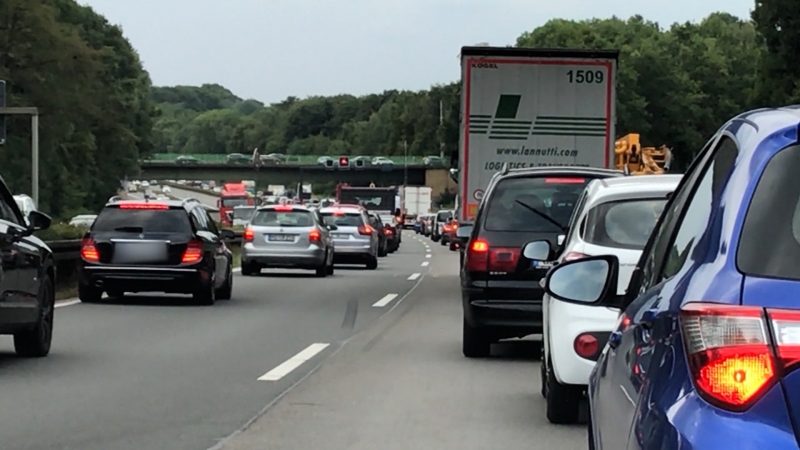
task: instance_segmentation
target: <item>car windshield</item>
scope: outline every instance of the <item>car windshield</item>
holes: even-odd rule
[[[249,202],[247,198],[226,198],[222,200],[222,207],[232,208],[238,206],[246,206]]]
[[[453,217],[451,212],[439,212],[438,214],[437,212],[436,220],[439,222],[444,222],[449,220]]]
[[[299,210],[288,211],[266,210],[261,210],[256,213],[251,222],[251,225],[258,226],[291,227],[309,227],[313,225],[313,218],[311,212]]]
[[[182,209],[121,209],[117,207],[108,207],[101,212],[94,223],[93,232],[111,232],[144,234],[151,233],[184,233],[191,229],[187,212]]]
[[[251,208],[234,208],[233,215],[234,219],[247,220],[251,219],[254,215],[257,210],[253,207]]]
[[[321,214],[325,225],[334,225],[338,227],[357,227],[363,225],[363,218],[361,214],[357,213],[334,213],[329,212]]]
[[[489,198],[484,228],[491,231],[522,232],[559,232],[567,225],[580,194],[590,179],[579,177],[517,177],[500,180]]]
[[[583,237],[586,242],[597,245],[608,247],[637,250],[643,249],[666,203],[666,199],[645,199],[641,200],[629,200],[604,203],[593,208],[588,212],[583,225]]]

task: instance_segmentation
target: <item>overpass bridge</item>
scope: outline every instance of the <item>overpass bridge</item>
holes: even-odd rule
[[[212,163],[205,163],[190,165],[182,165],[172,162],[142,161],[140,178],[151,180],[208,180],[225,181],[254,180],[259,187],[271,184],[293,185],[299,182],[308,183],[327,183],[334,184],[342,182],[358,186],[373,183],[377,186],[403,185],[406,170],[407,172],[407,185],[424,185],[432,187],[434,197],[448,189],[454,190],[455,186],[450,178],[448,169],[427,167],[420,165],[381,167],[370,166],[357,169],[353,167],[345,170],[336,169],[332,170],[319,165],[287,165],[263,166],[257,169],[253,166]]]

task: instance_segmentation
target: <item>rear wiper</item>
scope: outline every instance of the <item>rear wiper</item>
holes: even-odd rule
[[[515,202],[543,218],[552,224],[556,226],[565,233],[567,232],[567,227],[561,224],[554,219],[548,215],[525,203],[520,200],[515,200]]]
[[[124,226],[122,227],[118,227],[114,229],[114,231],[127,232],[136,233],[136,232],[140,233],[144,232],[143,227],[131,226]]]

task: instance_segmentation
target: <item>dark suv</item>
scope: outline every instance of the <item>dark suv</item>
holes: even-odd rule
[[[202,205],[194,200],[180,201],[120,201],[107,204],[83,240],[80,254],[82,261],[79,271],[79,297],[84,302],[98,302],[104,290],[110,297],[121,297],[126,292],[148,292],[191,293],[197,304],[210,305],[217,299],[230,299],[233,284],[232,269],[232,256],[222,237],[231,237],[232,233],[227,230],[221,233]]]
[[[46,356],[49,352],[51,344],[55,297],[54,293],[55,269],[53,254],[49,247],[38,238],[32,235],[34,231],[49,228],[50,218],[36,211],[29,212],[26,222],[2,179],[0,179],[0,254],[2,258],[2,270],[0,270],[0,334],[13,334],[15,350],[19,356],[38,357]]]
[[[462,299],[464,312],[463,329],[463,354],[468,357],[488,356],[491,342],[506,338],[519,337],[542,332],[542,306],[543,290],[538,283],[547,273],[548,265],[536,264],[523,256],[523,247],[531,241],[548,240],[556,250],[551,259],[557,257],[560,235],[566,235],[568,224],[577,201],[586,185],[594,179],[621,176],[620,172],[602,169],[562,167],[511,170],[497,175],[491,181],[477,214],[474,226],[463,226],[460,233],[470,235],[461,270]]]

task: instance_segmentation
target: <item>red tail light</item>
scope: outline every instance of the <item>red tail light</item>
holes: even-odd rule
[[[181,262],[183,264],[192,264],[200,262],[203,258],[203,244],[199,241],[193,240],[188,243],[186,248],[183,254]]]
[[[358,227],[358,231],[360,235],[363,235],[370,236],[374,233],[374,228],[367,224],[365,224]]]
[[[394,230],[390,227],[385,227],[384,226],[383,231],[385,235],[390,235],[394,234]]]
[[[320,231],[316,229],[312,229],[309,233],[308,238],[310,243],[317,243],[321,242],[321,235]]]
[[[254,232],[252,228],[248,227],[244,230],[243,234],[243,238],[244,242],[253,242],[254,238]]]
[[[488,270],[491,272],[512,272],[516,271],[519,258],[521,252],[520,248],[514,247],[495,247],[490,249],[489,254],[489,259]]]
[[[81,258],[85,261],[92,263],[96,263],[100,261],[100,256],[98,251],[92,238],[83,238],[80,253]]]
[[[165,210],[170,209],[168,205],[164,203],[148,202],[124,202],[119,204],[120,209],[146,210]]]
[[[293,211],[293,207],[290,205],[278,205],[274,207],[274,211],[285,212]]]
[[[576,337],[573,343],[573,347],[576,354],[585,359],[595,360],[599,357],[600,347],[599,339],[593,333],[582,333]]]
[[[559,177],[557,178],[546,178],[545,181],[546,184],[581,184],[585,183],[585,178],[563,177]]]
[[[568,252],[564,257],[564,262],[567,262],[584,258],[590,256],[579,252]]]
[[[488,242],[479,238],[471,241],[469,245],[465,259],[465,266],[468,271],[475,272],[485,272],[488,266],[489,248],[490,248]]]

